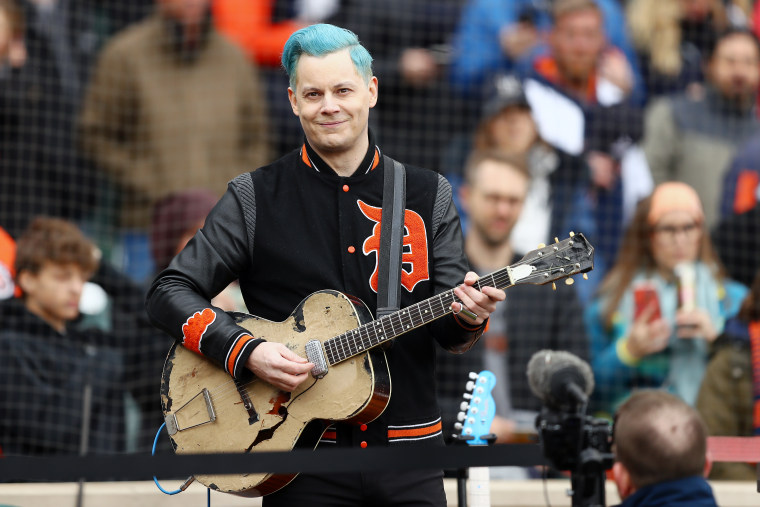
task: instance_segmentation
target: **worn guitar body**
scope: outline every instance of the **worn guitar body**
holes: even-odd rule
[[[237,381],[211,361],[176,344],[169,351],[162,376],[161,401],[173,446],[178,454],[203,453],[285,451],[295,448],[314,448],[331,421],[369,422],[381,414],[389,402],[391,387],[390,378],[384,352],[378,347],[331,366],[323,378],[310,377],[292,393],[284,392],[261,380]],[[232,314],[241,326],[249,330],[253,336],[282,344],[302,356],[306,343],[311,340],[324,341],[372,320],[370,312],[362,302],[335,291],[326,290],[314,293],[302,301],[284,322],[274,322],[241,313]],[[238,475],[200,475],[195,478],[211,489],[246,496],[261,496],[276,491],[290,482],[297,474],[260,474]]]

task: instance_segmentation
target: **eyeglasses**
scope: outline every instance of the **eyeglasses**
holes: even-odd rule
[[[653,230],[656,235],[670,239],[673,239],[680,233],[689,238],[695,237],[701,230],[701,226],[696,223],[687,224],[678,226],[674,225],[670,225],[656,226]]]

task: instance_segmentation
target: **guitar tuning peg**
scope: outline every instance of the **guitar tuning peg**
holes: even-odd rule
[[[466,385],[466,389],[467,391],[471,391],[474,389],[475,385],[476,384],[472,381],[468,381]]]
[[[469,372],[468,376],[469,376],[470,379],[475,380],[478,378],[478,373],[474,372]]]
[[[586,273],[583,274],[583,279],[586,280],[588,280],[588,274]]]
[[[463,398],[467,400],[472,399],[472,396],[474,396],[470,393],[464,393],[463,396]]]
[[[457,420],[460,422],[464,421],[466,417],[466,414],[463,412],[458,412],[457,415]]]
[[[559,241],[557,237],[553,238],[555,239],[555,243],[559,243]]]
[[[465,401],[464,401],[460,403],[460,410],[462,411],[466,411],[469,407],[469,403],[468,403]]]
[[[545,247],[547,245],[543,243],[540,243],[537,248],[539,248],[540,249]]]
[[[575,233],[572,231],[570,231],[569,236],[570,237],[574,237]]]
[[[566,278],[565,280],[565,284],[569,286],[572,285],[573,285],[574,281],[572,278]]]
[[[552,289],[555,290],[556,290],[556,283],[554,282],[552,282]]]
[[[457,430],[461,431],[463,427],[462,423],[461,422],[457,422],[454,424],[454,428]]]

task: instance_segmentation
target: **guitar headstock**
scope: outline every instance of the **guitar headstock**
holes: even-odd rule
[[[583,234],[575,234],[571,232],[569,237],[561,241],[555,239],[555,244],[545,245],[539,245],[538,249],[530,251],[518,262],[510,267],[510,271],[514,285],[525,283],[537,284],[541,285],[578,274],[593,270],[594,247],[588,241]],[[572,278],[567,283],[572,284]]]
[[[473,372],[469,374],[471,379],[467,382],[461,409],[457,416],[458,421],[455,425],[456,429],[460,431],[462,436],[471,436],[475,438],[467,441],[468,445],[485,445],[489,443],[482,438],[490,434],[490,428],[496,413],[494,401],[491,393],[496,382],[494,374],[486,369],[477,374]]]

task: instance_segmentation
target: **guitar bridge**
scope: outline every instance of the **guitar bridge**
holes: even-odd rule
[[[180,431],[189,429],[209,423],[214,422],[216,418],[215,412],[211,401],[209,391],[205,388],[197,394],[173,413],[165,416],[165,422],[169,435],[173,435]],[[185,421],[186,426],[181,426],[180,421],[177,416],[182,410],[191,405],[196,405],[204,401],[207,417],[200,420],[193,420]],[[196,410],[193,414],[202,413],[204,410]]]
[[[312,376],[318,379],[324,377],[328,370],[327,360],[324,355],[321,342],[317,340],[311,340],[306,343],[305,348],[307,359],[315,365],[311,372]]]

